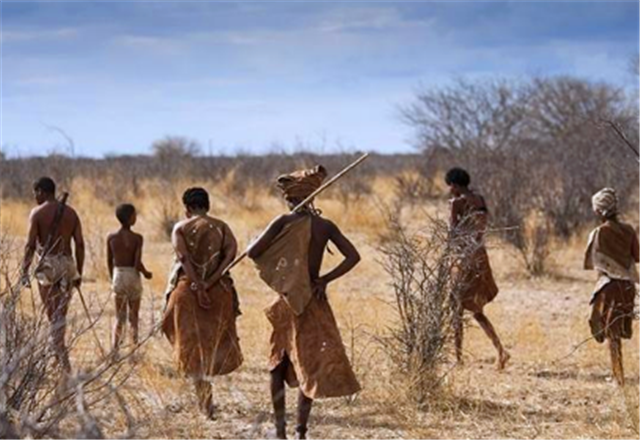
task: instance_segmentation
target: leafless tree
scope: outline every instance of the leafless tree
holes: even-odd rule
[[[175,160],[186,157],[193,157],[199,155],[201,151],[200,145],[197,141],[181,136],[166,136],[163,138],[152,143],[152,151],[155,156],[163,160]]]
[[[439,164],[444,168],[463,165],[472,175],[472,185],[478,186],[487,197],[493,222],[500,227],[515,227],[504,237],[526,256],[535,247],[538,259],[549,253],[540,247],[550,241],[536,238],[536,244],[530,241],[540,234],[526,234],[525,220],[534,212],[541,212],[549,221],[545,234],[552,233],[566,239],[581,226],[591,222],[590,196],[604,186],[614,186],[619,192],[623,210],[630,203],[629,196],[637,191],[638,169],[626,166],[630,156],[620,148],[612,148],[612,142],[618,142],[609,130],[604,130],[595,121],[606,119],[615,122],[635,143],[638,137],[637,109],[621,89],[605,83],[596,83],[570,77],[530,78],[519,82],[503,80],[470,82],[461,80],[448,87],[419,91],[414,101],[401,109],[402,118],[415,130],[416,145],[426,156],[443,149],[452,153]],[[535,273],[542,265],[526,264]]]

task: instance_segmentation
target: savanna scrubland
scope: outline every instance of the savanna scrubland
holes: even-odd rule
[[[590,195],[605,185],[618,189],[623,219],[638,228],[638,165],[635,157],[613,127],[638,146],[637,102],[612,85],[561,77],[523,81],[457,82],[446,88],[419,91],[414,101],[401,109],[403,119],[415,129],[415,155],[375,155],[317,199],[316,205],[354,241],[363,259],[353,271],[330,286],[329,295],[349,356],[364,390],[354,397],[315,402],[309,435],[318,438],[636,438],[638,434],[638,324],[634,324],[634,338],[623,345],[627,385],[620,389],[611,378],[608,349],[591,339],[587,319],[595,274],[581,269],[588,230],[597,224],[590,207]],[[212,200],[211,214],[228,222],[243,249],[285,207],[272,183],[279,173],[321,162],[333,174],[358,156],[356,152],[331,155],[314,155],[312,148],[289,155],[211,157],[200,154],[197,143],[182,137],[166,137],[154,143],[152,156],[87,159],[55,154],[44,157],[3,159],[0,163],[1,282],[2,320],[0,400],[9,409],[0,422],[32,437],[89,435],[176,438],[248,438],[273,436],[267,360],[270,328],[263,311],[275,296],[261,281],[248,260],[233,270],[243,313],[237,324],[245,361],[238,371],[214,381],[214,398],[221,409],[215,422],[200,416],[190,383],[177,373],[168,341],[158,332],[151,334],[162,316],[166,276],[173,256],[168,232],[182,214],[180,196],[186,187],[197,185],[208,189]],[[473,186],[486,196],[491,214],[491,230],[486,240],[500,294],[485,310],[513,358],[503,373],[496,370],[493,346],[474,322],[467,321],[464,365],[455,365],[446,338],[429,372],[408,370],[390,336],[402,326],[386,249],[400,226],[415,238],[433,232],[449,213],[443,173],[454,164],[469,169]],[[59,403],[54,393],[58,372],[46,345],[46,330],[37,293],[14,288],[29,215],[31,181],[43,174],[55,179],[83,220],[87,250],[83,291],[92,321],[86,315],[78,295],[74,296],[69,316],[71,357],[78,374],[76,392]],[[133,202],[139,213],[135,230],[145,235],[144,262],[155,276],[145,284],[141,310],[143,345],[123,361],[103,361],[100,345],[108,349],[115,317],[106,264],[106,234],[119,227],[113,209],[120,202]],[[286,397],[291,422],[296,400],[293,390]],[[327,254],[325,267],[333,265],[339,256]],[[428,373],[429,384],[415,376]],[[427,388],[416,398],[416,386]]]

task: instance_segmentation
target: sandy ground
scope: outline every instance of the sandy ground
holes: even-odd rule
[[[537,280],[526,277],[515,252],[504,246],[493,246],[489,252],[501,292],[485,310],[513,357],[505,372],[495,371],[495,351],[478,326],[471,321],[466,332],[464,365],[450,369],[441,393],[425,411],[419,411],[404,398],[404,384],[377,340],[393,322],[392,294],[387,276],[381,268],[373,234],[357,232],[352,219],[346,230],[360,250],[364,261],[352,272],[330,287],[329,294],[347,349],[364,390],[354,398],[317,401],[312,412],[309,437],[320,438],[637,438],[638,398],[638,326],[635,322],[633,339],[624,343],[625,369],[629,385],[623,390],[611,381],[608,348],[588,339],[588,302],[595,275],[581,270],[581,240],[555,248],[549,275]],[[214,380],[215,399],[219,407],[218,418],[212,422],[199,415],[191,384],[177,374],[169,343],[158,333],[144,347],[124,392],[140,425],[137,436],[167,438],[252,438],[273,436],[268,372],[266,368],[270,327],[262,311],[274,297],[259,279],[250,262],[245,262],[233,273],[240,295],[243,313],[238,325],[245,362],[237,372]],[[115,226],[110,216],[102,215],[102,207],[88,204],[83,209],[100,211],[100,219],[84,224],[88,235],[88,276],[96,279],[83,287],[94,313],[103,302],[108,306],[96,332],[108,346],[115,313],[104,273],[104,235]],[[143,335],[160,319],[163,302],[162,292],[171,258],[170,244],[165,240],[148,237],[144,261],[156,276],[145,287],[141,315]],[[256,220],[228,216],[243,247],[279,206],[273,205]],[[74,364],[81,365],[96,356],[96,347],[88,335],[73,354]],[[287,392],[290,435],[295,425],[296,389]],[[15,209],[13,215],[3,215],[5,224],[17,225],[25,210]],[[80,303],[75,297],[70,314],[82,320]],[[152,228],[143,218],[137,230]],[[121,423],[114,420],[111,427],[114,431]],[[16,237],[24,231],[13,226]],[[337,260],[329,257],[327,268]]]

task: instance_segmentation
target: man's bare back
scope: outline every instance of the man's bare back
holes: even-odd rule
[[[72,256],[71,242],[72,238],[81,236],[81,227],[78,216],[75,210],[69,206],[65,204],[56,234],[51,239],[51,245],[50,254],[62,254]],[[59,201],[48,201],[33,209],[30,216],[30,225],[34,230],[37,245],[40,247],[44,246],[53,226],[53,222],[60,205]]]
[[[36,250],[40,249],[40,253],[45,252],[49,256],[62,255],[69,257],[73,256],[71,245],[72,238],[75,244],[75,256],[77,272],[81,278],[84,264],[84,243],[81,222],[75,210],[66,204],[62,207],[62,211],[60,219],[54,234],[54,220],[62,202],[57,201],[54,193],[44,193],[40,191],[34,191],[38,206],[31,211],[29,219],[29,227],[22,266],[22,283],[30,286],[29,271]],[[79,286],[81,280],[80,278],[74,282]],[[42,249],[48,244],[50,249]],[[49,238],[50,233],[54,235]]]

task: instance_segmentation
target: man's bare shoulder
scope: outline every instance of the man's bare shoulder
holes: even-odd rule
[[[78,216],[77,211],[71,205],[67,204],[65,204],[65,210],[71,214],[75,216]]]
[[[33,208],[30,213],[30,219],[32,220],[36,220],[40,217],[42,216],[43,210],[45,206],[45,204],[41,204]]]

